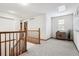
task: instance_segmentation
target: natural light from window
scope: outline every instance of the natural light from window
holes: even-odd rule
[[[63,31],[64,29],[64,19],[60,19],[62,20],[58,20],[58,30]]]

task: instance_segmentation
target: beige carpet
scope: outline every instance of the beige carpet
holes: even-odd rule
[[[20,56],[78,56],[79,54],[75,46],[72,41],[67,41],[54,39],[50,39],[46,41],[41,41],[41,42],[40,46],[38,43],[37,45],[31,44],[29,42],[28,47],[28,52],[26,52]]]

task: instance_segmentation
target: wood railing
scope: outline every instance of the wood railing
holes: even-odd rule
[[[39,44],[40,44],[40,28],[37,30],[27,30],[27,41],[32,43]]]
[[[25,22],[24,25],[24,29],[22,29],[22,22],[20,26],[20,31],[12,31],[0,32],[0,56],[17,56],[25,52],[26,50],[27,52],[27,41],[35,44],[40,44],[40,28],[37,30],[27,30],[27,22]]]
[[[16,56],[21,54],[26,51],[27,51],[27,31],[10,31],[8,32],[0,32],[0,56],[5,56],[3,55],[8,56]]]
[[[28,23],[26,22],[22,23],[21,21],[20,25],[20,29],[21,31],[24,30],[24,31],[27,30],[27,41],[35,44],[40,44],[40,28],[36,29],[38,30],[35,30],[31,29],[33,30],[28,30]],[[23,26],[23,24],[24,24],[24,25]]]

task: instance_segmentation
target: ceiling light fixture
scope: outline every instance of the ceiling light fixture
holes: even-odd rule
[[[30,3],[20,3],[20,4],[25,6],[29,4]]]
[[[59,13],[60,12],[62,12],[66,10],[66,6],[64,5],[60,6],[58,8]]]

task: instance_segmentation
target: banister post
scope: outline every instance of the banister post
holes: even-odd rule
[[[20,22],[20,31],[22,31],[22,22]]]
[[[24,26],[25,36],[24,42],[25,40],[25,51],[27,51],[27,22],[24,22]]]

